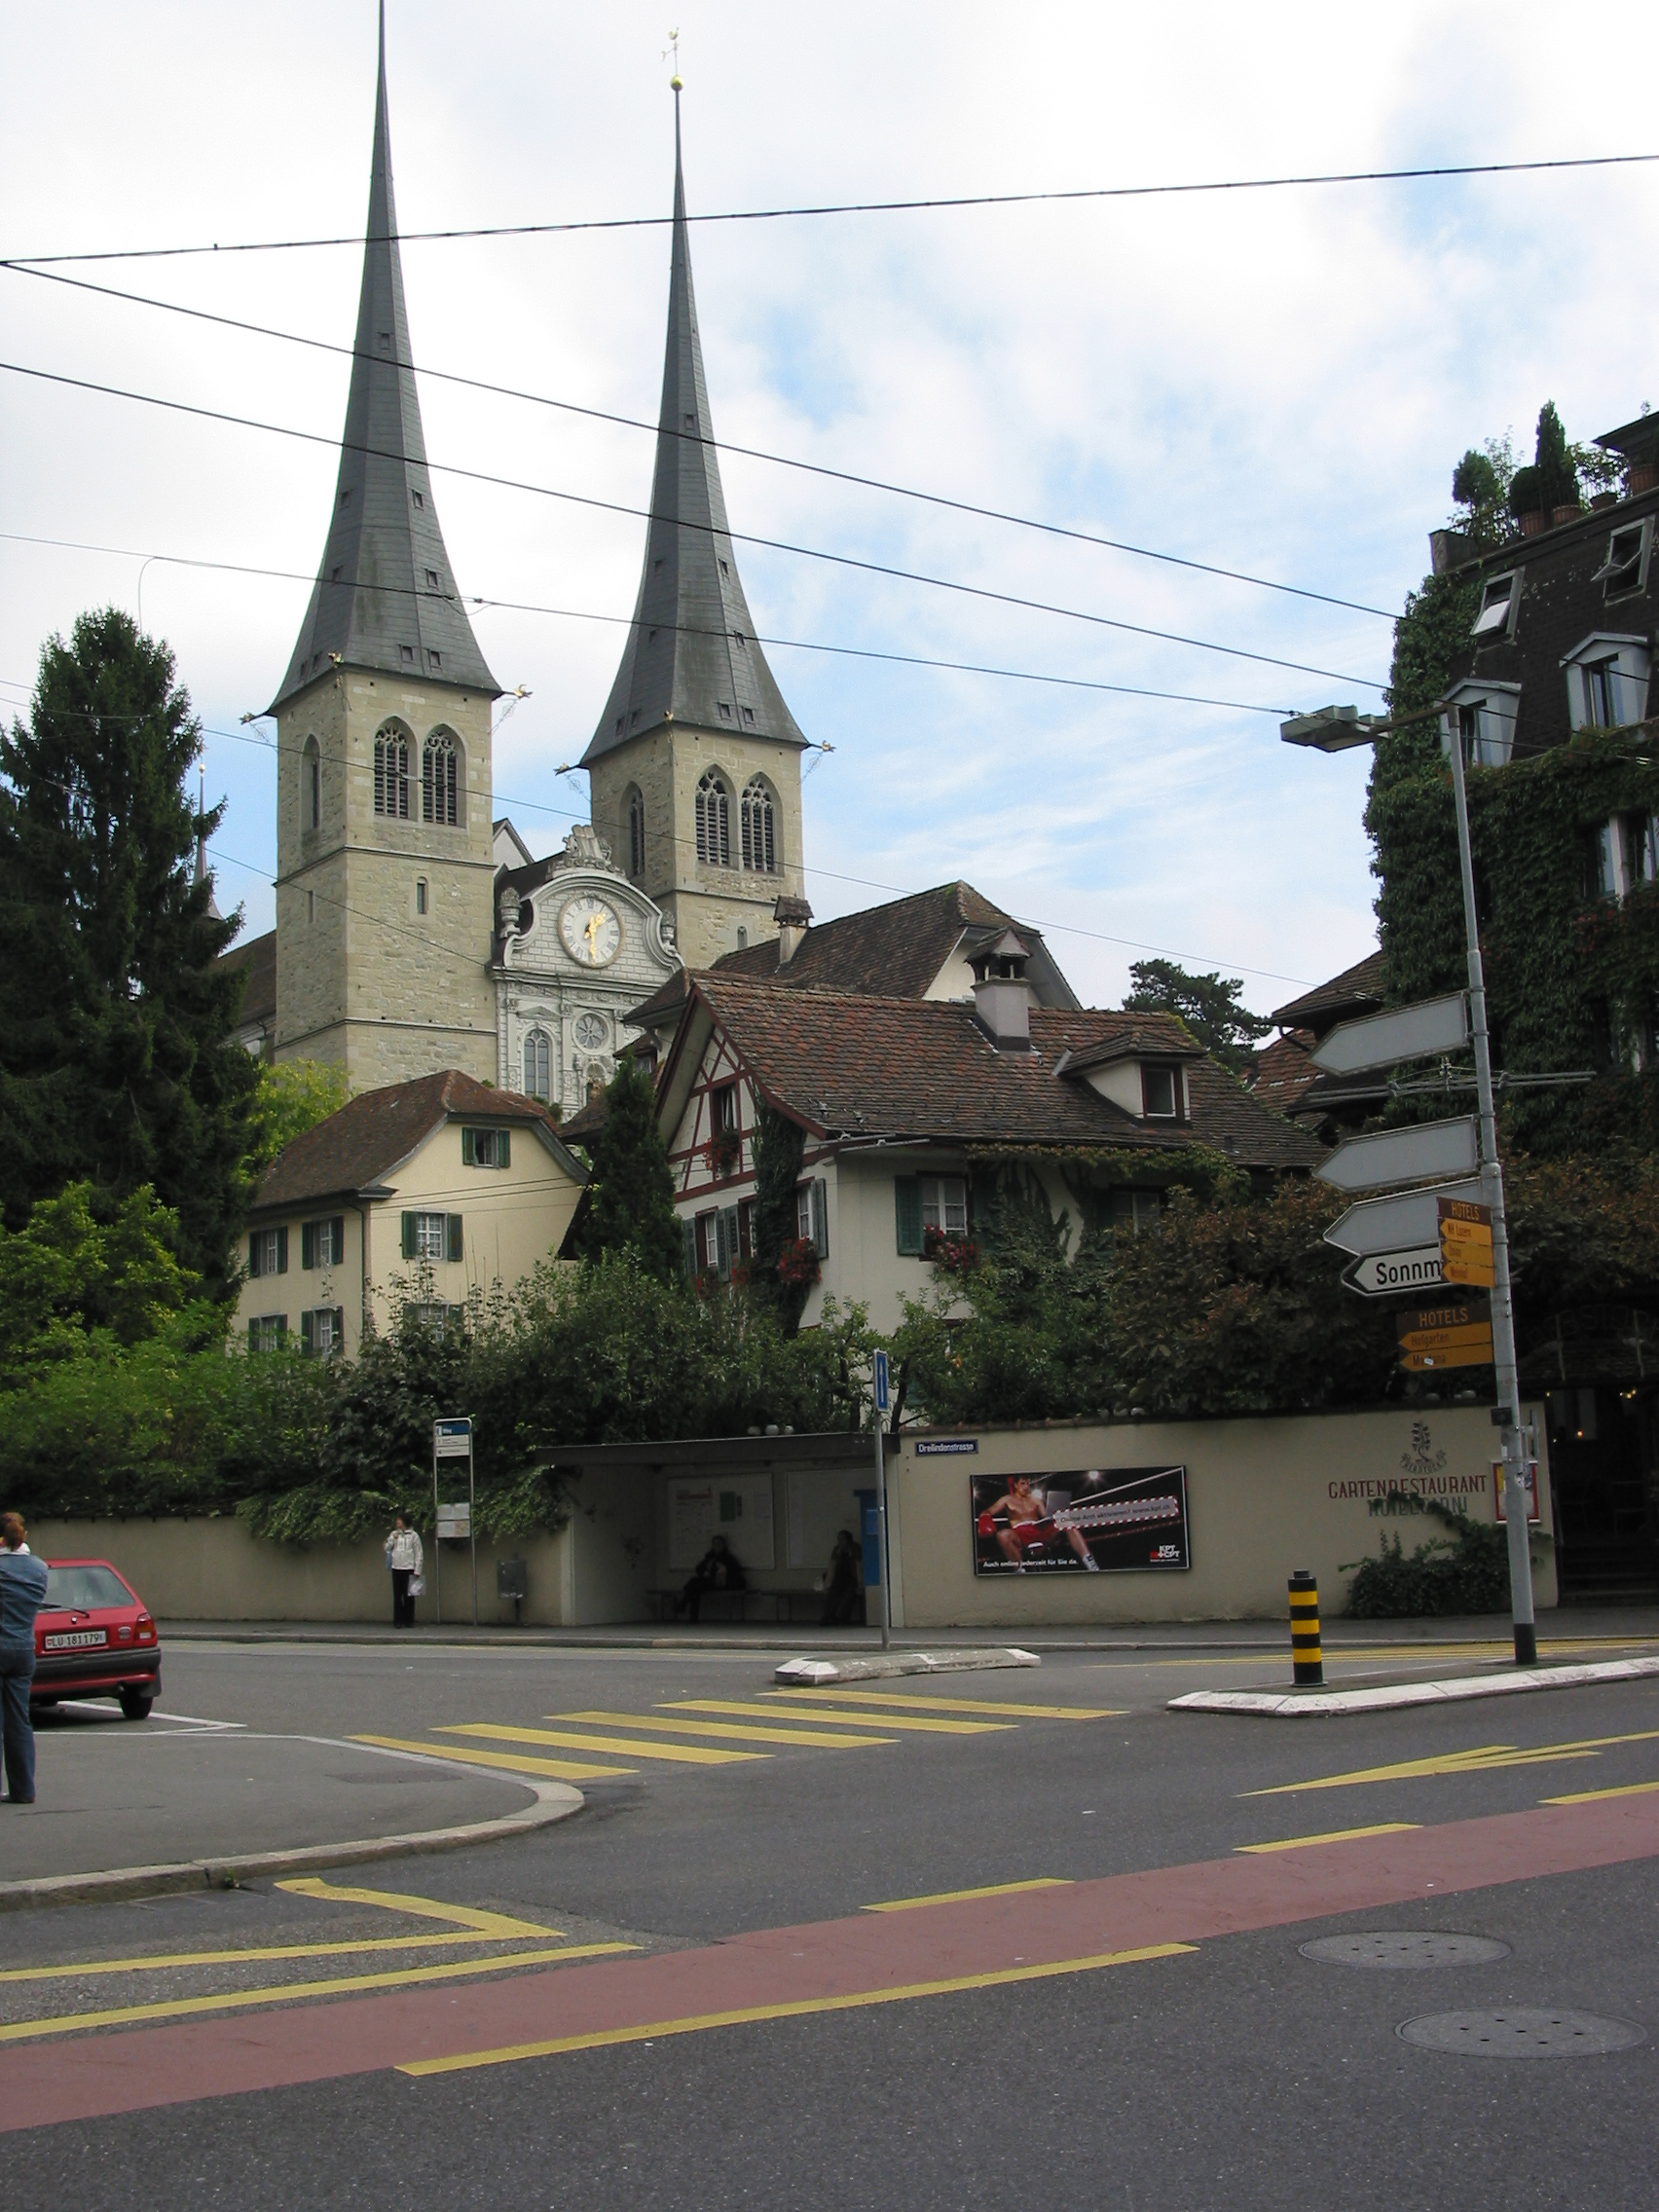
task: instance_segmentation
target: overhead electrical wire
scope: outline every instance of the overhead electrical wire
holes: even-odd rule
[[[825,217],[1190,197],[1345,185],[1599,169],[1659,163],[1659,154],[1641,153],[1505,162],[1454,164],[1155,184],[1039,190],[1011,193],[923,197],[883,201],[809,203],[689,214],[683,219],[699,225],[735,224]],[[360,234],[202,244],[3,256],[2,262],[40,266],[240,254],[351,246],[392,240],[408,243],[667,228],[676,218],[670,214],[397,231],[365,241]]]
[[[940,494],[693,432],[614,412],[407,361],[394,364],[424,379],[656,435],[669,434],[683,442],[865,489],[1258,588],[1395,621],[1394,612],[1304,587]],[[349,346],[19,264],[0,262],[0,269],[103,297],[350,359],[385,364],[385,356]]]
[[[989,603],[1051,614],[1065,619],[1381,691],[1383,682],[1122,619],[819,548],[674,518],[678,527],[866,573],[908,582]],[[252,429],[337,451],[404,462],[406,456],[319,433],[15,362],[0,360],[0,371],[240,428]],[[652,510],[449,463],[425,461],[426,471],[635,519],[656,520]]]

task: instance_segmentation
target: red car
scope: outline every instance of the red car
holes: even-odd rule
[[[48,1562],[48,1592],[35,1623],[36,1665],[30,1696],[34,1707],[53,1707],[62,1698],[115,1697],[129,1721],[147,1718],[161,1688],[159,1637],[153,1618],[111,1564],[92,1559]]]

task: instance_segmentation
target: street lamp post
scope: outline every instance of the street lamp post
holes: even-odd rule
[[[1528,1452],[1522,1417],[1502,1175],[1498,1149],[1484,979],[1473,871],[1461,733],[1454,732],[1450,746],[1465,929],[1471,1040],[1475,1068],[1483,1199],[1491,1211],[1493,1263],[1493,1332],[1496,1391],[1502,1433],[1502,1456],[1515,1661],[1519,1665],[1534,1664],[1537,1654],[1529,1532]],[[1281,724],[1283,741],[1332,753],[1370,743],[1405,724],[1358,715],[1353,708],[1330,708]]]

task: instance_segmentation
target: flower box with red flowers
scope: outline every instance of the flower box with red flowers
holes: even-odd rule
[[[812,1238],[798,1237],[786,1243],[780,1252],[776,1265],[776,1273],[780,1282],[792,1288],[809,1287],[819,1281],[821,1272],[820,1257]]]
[[[926,1260],[948,1272],[963,1274],[972,1271],[980,1261],[980,1249],[977,1241],[967,1236],[953,1237],[937,1228],[931,1226],[925,1229],[923,1238],[923,1255]]]

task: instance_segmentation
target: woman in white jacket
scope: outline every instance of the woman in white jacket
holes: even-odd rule
[[[385,1552],[392,1582],[394,1628],[415,1626],[415,1592],[411,1583],[419,1584],[424,1561],[423,1545],[419,1533],[411,1528],[403,1515],[397,1514],[393,1530],[386,1539]]]

